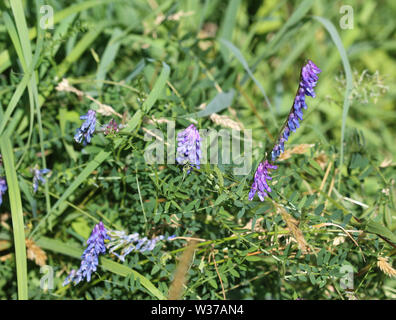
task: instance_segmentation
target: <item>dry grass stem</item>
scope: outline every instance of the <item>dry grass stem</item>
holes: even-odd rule
[[[188,244],[181,257],[179,263],[177,267],[174,275],[174,279],[169,289],[168,300],[178,300],[182,297],[184,290],[184,286],[187,280],[186,277],[189,267],[194,255],[195,248],[197,244],[197,241],[193,240]]]
[[[301,144],[289,149],[285,150],[279,157],[278,159],[279,161],[289,159],[294,154],[303,154],[307,152],[310,148],[314,146],[314,144]]]
[[[283,207],[279,206],[277,206],[277,212],[280,213],[288,228],[290,230],[298,244],[301,251],[305,254],[307,253],[307,246],[308,246],[306,241],[301,230],[298,226],[299,225],[299,221],[298,221],[291,216]]]
[[[96,99],[70,85],[67,79],[63,78],[61,82],[57,85],[56,90],[59,91],[67,92],[71,92],[75,94],[80,98],[85,97],[98,105],[98,110],[95,110],[99,113],[106,116],[115,115],[122,119],[123,119],[123,116],[119,113],[117,112],[110,106],[102,103]]]
[[[212,250],[211,254],[209,256],[209,260],[210,262],[210,257],[212,257],[216,271],[217,274],[220,281],[221,287],[222,289],[223,299],[226,300],[226,298],[224,286],[222,280],[222,279],[218,270],[217,263],[215,257],[214,251]]]

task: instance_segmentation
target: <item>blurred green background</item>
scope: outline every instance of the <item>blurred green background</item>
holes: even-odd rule
[[[103,138],[97,137],[83,151],[73,143],[73,133],[80,123],[79,116],[96,104],[71,93],[60,92],[55,88],[63,78],[90,96],[112,107],[126,119],[135,114],[150,93],[161,72],[169,66],[170,73],[166,88],[147,116],[157,119],[163,117],[173,118],[199,111],[221,92],[234,92],[230,105],[224,105],[216,112],[253,131],[254,163],[258,163],[271,144],[289,111],[298,86],[300,69],[308,58],[321,68],[315,99],[309,99],[301,128],[290,138],[289,145],[316,144],[315,150],[309,155],[317,159],[323,149],[329,157],[316,162],[325,165],[305,180],[319,187],[330,158],[334,163],[330,175],[341,194],[370,206],[369,210],[347,206],[356,217],[375,217],[395,231],[394,189],[396,145],[395,77],[396,73],[396,1],[331,1],[312,0],[294,1],[270,0],[263,1],[221,0],[161,0],[19,1],[24,7],[12,8],[8,0],[0,3],[0,132],[12,133],[13,151],[22,197],[21,218],[23,211],[26,234],[34,230],[36,243],[47,250],[76,257],[79,253],[48,241],[49,238],[66,242],[70,239],[81,246],[89,235],[93,222],[104,217],[116,225],[148,232],[142,214],[146,211],[153,229],[160,218],[149,216],[161,208],[157,197],[170,197],[164,213],[189,205],[194,195],[172,194],[166,188],[180,185],[181,181],[173,180],[162,191],[156,190],[144,164],[140,162],[142,193],[147,203],[141,208],[133,170],[139,167],[129,158],[124,164],[119,157],[121,151],[80,184],[67,200],[57,202],[88,162],[106,146]],[[268,271],[277,273],[267,283],[257,282],[254,273],[264,272],[261,268],[238,272],[249,280],[234,278],[227,285],[232,297],[255,299],[270,297],[282,299],[300,296],[311,298],[339,298],[333,291],[312,291],[310,285],[290,288],[272,264]],[[1,207],[0,250],[3,265],[0,269],[0,298],[16,298],[17,287],[13,250],[10,205],[7,199]],[[102,291],[90,291],[86,288],[70,293],[57,282],[57,291],[51,298],[122,298],[125,290],[134,298],[134,290],[108,288],[121,279],[113,278]],[[200,221],[191,216],[183,216],[185,226],[207,239],[231,236],[230,232],[206,216]],[[30,167],[37,163],[55,171],[51,184],[35,198],[25,181],[31,178]],[[367,285],[363,298],[395,298],[394,281],[378,290],[375,279]],[[296,179],[282,192],[291,203],[300,198],[293,188],[305,195],[312,189],[288,171],[284,178]],[[145,263],[140,271],[166,292],[165,278],[174,271],[174,263],[158,277]],[[38,287],[40,275],[29,260],[30,298],[48,298]],[[222,298],[216,282],[207,288],[196,266],[196,287],[205,286],[199,293],[203,298]],[[53,254],[48,259],[58,267],[57,275],[62,278],[76,262]],[[15,97],[31,67],[33,63],[38,82],[26,84],[30,93]],[[206,198],[204,183],[189,176],[196,186],[183,192],[197,192],[197,198]],[[144,148],[141,131],[135,135],[133,145],[122,151],[132,153]],[[259,207],[262,215],[269,209],[252,205],[239,223],[246,224]],[[49,5],[53,12],[53,28],[43,29],[39,27],[51,11],[43,5]],[[232,207],[233,196],[227,194],[228,211],[239,219],[239,211]],[[201,127],[216,126],[206,117],[198,121]],[[329,216],[338,207],[339,197],[329,204]],[[121,182],[107,181],[105,177],[117,175]],[[59,205],[58,215],[50,214],[54,204]],[[169,227],[170,214],[160,221]],[[178,118],[178,125],[183,128],[188,122]],[[218,172],[206,168],[208,175],[217,176]],[[378,242],[373,242],[374,252],[380,252]],[[189,292],[186,298],[197,298],[196,292]],[[395,252],[386,247],[386,254],[392,256]],[[293,164],[290,170],[301,168],[301,164]],[[314,207],[307,207],[307,213],[313,215]],[[331,239],[324,236],[320,240],[327,244]],[[131,209],[139,213],[139,218],[130,214]],[[372,270],[377,257],[372,253]],[[205,211],[208,216],[215,215],[215,211]],[[250,184],[244,181],[246,194]],[[326,200],[322,193],[317,199]],[[211,265],[214,279],[217,274]],[[16,109],[8,113],[10,105]]]

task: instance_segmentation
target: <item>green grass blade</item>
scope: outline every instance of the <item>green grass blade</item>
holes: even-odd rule
[[[24,70],[28,69],[26,63],[24,58],[23,60],[23,51],[20,43],[19,40],[18,34],[14,24],[11,18],[7,12],[4,12],[3,15],[4,24],[5,24],[7,30],[13,44],[18,57],[20,58],[21,64]]]
[[[161,291],[154,286],[151,281],[142,275],[138,272],[126,266],[108,259],[101,257],[100,260],[100,266],[104,269],[124,277],[128,276],[133,275],[135,279],[139,279],[140,283],[155,297],[161,300],[165,300],[166,298]],[[80,258],[83,252],[83,250],[70,245],[68,245],[58,240],[54,240],[46,237],[42,237],[37,241],[37,245],[44,249],[53,251],[76,258]]]
[[[163,68],[159,77],[156,81],[152,90],[150,94],[143,104],[143,111],[147,113],[150,110],[161,94],[164,88],[169,77],[170,72],[170,68],[164,61],[163,64]]]
[[[10,16],[5,12],[3,15],[4,22],[13,44],[22,66],[23,71],[28,73],[28,68],[23,53],[22,47],[21,47],[17,31],[13,22]],[[29,88],[30,122],[28,140],[26,144],[26,148],[23,154],[20,158],[16,168],[18,168],[20,164],[23,160],[25,156],[30,145],[31,138],[33,130],[34,114],[33,109],[34,111],[33,98],[32,93],[30,87]]]
[[[344,139],[347,117],[350,105],[350,100],[349,98],[353,87],[353,83],[352,72],[347,54],[337,31],[333,24],[328,20],[322,17],[314,16],[313,18],[322,24],[329,33],[340,54],[346,76],[346,87],[344,97],[343,107],[342,122],[341,132],[340,151],[340,160],[339,167],[340,169],[338,177],[338,184],[342,183],[341,182],[341,178],[343,162],[344,152]]]
[[[220,37],[229,41],[232,41],[232,34],[236,23],[236,19],[238,8],[240,7],[241,1],[242,0],[231,0],[228,4],[221,27],[220,28]],[[221,45],[220,51],[225,61],[229,61],[229,51],[224,48],[224,44]]]
[[[249,76],[254,82],[257,86],[263,95],[266,102],[269,108],[271,113],[272,119],[273,120],[275,125],[277,126],[277,122],[275,117],[273,108],[264,89],[261,84],[256,78],[253,74],[246,61],[239,49],[233,45],[234,44],[229,41],[221,38],[220,41],[222,43],[230,50],[242,65]]]
[[[19,300],[28,300],[28,294],[27,265],[26,257],[25,234],[24,228],[23,213],[20,191],[17,176],[15,169],[13,151],[9,135],[3,135],[0,139],[0,148],[2,155],[6,177],[8,188],[8,192],[11,209],[12,222],[13,228],[17,277],[18,297]]]
[[[184,118],[193,117],[205,117],[211,115],[211,114],[219,112],[231,106],[233,100],[235,95],[235,92],[232,88],[230,91],[226,92],[219,92],[208,104],[205,109],[198,112],[185,115]]]
[[[98,89],[101,89],[103,85],[103,81],[101,80],[105,80],[106,75],[118,52],[121,42],[116,40],[122,33],[121,29],[116,28],[113,32],[112,36],[108,43],[104,52],[100,60],[96,77],[96,80],[98,80],[98,84],[97,85]]]
[[[32,52],[30,43],[28,30],[22,3],[21,0],[15,0],[10,3],[15,20],[20,42],[25,60],[26,64],[24,65],[30,65],[32,58]]]
[[[26,88],[30,80],[33,70],[32,66],[31,65],[29,72],[24,74],[24,75],[21,81],[18,85],[11,99],[0,123],[0,135],[3,133],[4,129],[20,99],[21,99],[22,95]]]

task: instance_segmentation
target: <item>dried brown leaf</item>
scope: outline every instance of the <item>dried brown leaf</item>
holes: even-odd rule
[[[37,265],[42,266],[46,265],[47,257],[46,253],[38,246],[36,244],[33,240],[29,239],[26,239],[25,241],[27,249],[27,256],[30,260],[34,261]]]
[[[281,160],[285,160],[289,158],[294,154],[302,154],[306,153],[309,149],[310,148],[314,146],[314,144],[301,144],[289,149],[285,150],[285,152],[280,155],[278,159]]]

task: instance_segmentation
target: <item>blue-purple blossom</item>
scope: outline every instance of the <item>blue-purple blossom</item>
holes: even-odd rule
[[[7,190],[7,186],[6,179],[4,177],[0,177],[0,206],[2,203],[2,199],[3,193],[4,195]]]
[[[280,154],[284,152],[284,145],[286,141],[288,141],[291,131],[295,132],[303,118],[302,108],[307,109],[307,106],[305,100],[305,96],[315,97],[314,87],[317,85],[318,75],[321,71],[310,59],[308,63],[302,68],[299,87],[294,100],[293,106],[290,112],[287,120],[271,153],[272,162],[278,158]],[[254,177],[254,181],[249,194],[249,200],[253,199],[256,191],[261,201],[265,199],[271,191],[268,181],[272,179],[269,175],[269,169],[277,169],[277,166],[271,164],[266,160],[260,163]]]
[[[80,116],[80,120],[85,120],[81,127],[76,130],[76,133],[74,137],[74,140],[79,143],[83,142],[84,147],[87,143],[90,143],[92,136],[95,131],[96,123],[96,113],[94,110],[90,110],[84,115]]]
[[[96,271],[99,262],[98,259],[99,255],[106,253],[105,240],[110,240],[107,230],[104,226],[102,222],[99,222],[94,228],[91,235],[87,241],[88,246],[85,250],[81,258],[81,263],[80,267],[77,271],[73,269],[67,277],[63,283],[63,287],[71,282],[72,282],[76,285],[80,282],[85,278],[88,283],[91,279],[92,273]]]
[[[280,134],[280,136],[271,153],[272,161],[274,161],[278,158],[280,154],[284,152],[284,144],[288,139],[291,131],[295,132],[300,126],[300,121],[303,120],[303,113],[302,108],[307,109],[307,106],[305,100],[305,96],[315,97],[314,87],[316,86],[318,78],[318,74],[322,71],[310,60],[308,60],[308,63],[302,68],[301,73],[299,88],[295,97],[292,109],[289,114],[287,122],[284,128]]]
[[[264,201],[264,198],[267,197],[271,190],[270,186],[268,184],[268,180],[272,180],[272,179],[269,175],[269,171],[267,170],[273,169],[277,169],[277,165],[271,165],[266,159],[265,161],[260,163],[257,169],[254,177],[254,181],[252,185],[251,189],[249,193],[249,201],[253,200],[255,194],[257,193],[261,201]]]
[[[106,245],[109,250],[109,253],[112,253],[116,256],[122,261],[124,261],[126,256],[133,251],[145,252],[152,251],[155,247],[157,243],[162,240],[171,240],[176,236],[170,236],[166,238],[162,235],[156,237],[152,239],[148,239],[147,237],[140,238],[139,234],[135,233],[127,235],[125,231],[108,230],[108,233],[110,237],[110,242]],[[121,248],[120,254],[113,252]]]
[[[33,178],[33,185],[34,193],[36,193],[38,189],[39,183],[40,182],[44,185],[46,181],[44,177],[42,176],[47,174],[52,170],[50,170],[46,168],[42,169],[38,169],[37,167],[32,170],[34,175]]]
[[[177,140],[178,141],[176,161],[180,164],[188,164],[194,166],[198,169],[200,168],[201,148],[201,138],[197,129],[194,124],[192,124],[184,130],[178,133]],[[187,171],[190,172],[191,168]]]

